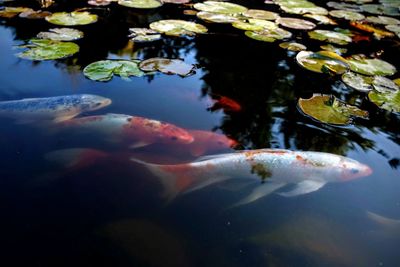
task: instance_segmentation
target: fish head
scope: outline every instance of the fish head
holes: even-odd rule
[[[343,181],[348,181],[362,177],[368,176],[372,174],[373,171],[370,167],[355,160],[347,158],[344,158],[340,163],[340,180]]]
[[[81,106],[82,110],[87,111],[92,111],[100,109],[109,105],[113,102],[112,101],[111,99],[95,95],[85,94],[81,96]]]

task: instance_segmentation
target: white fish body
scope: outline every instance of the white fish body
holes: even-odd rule
[[[204,157],[193,163],[174,165],[160,165],[144,163],[147,168],[160,179],[165,188],[165,193],[170,200],[180,193],[187,193],[227,179],[238,178],[244,178],[259,181],[261,185],[257,187],[250,195],[237,204],[240,205],[252,202],[292,182],[298,186],[292,191],[280,194],[284,196],[295,196],[315,191],[330,182],[344,181],[371,174],[371,168],[351,159],[337,155],[319,152],[299,152],[286,150],[260,149],[208,156]],[[135,159],[131,160],[142,163]]]

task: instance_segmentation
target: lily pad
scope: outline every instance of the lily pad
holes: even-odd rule
[[[12,18],[23,12],[31,11],[32,9],[24,7],[6,7],[2,10],[0,10],[0,17],[7,18]]]
[[[270,42],[275,42],[273,41],[289,38],[292,36],[292,33],[278,27],[278,28],[260,31],[246,31],[245,34],[248,37],[259,41]]]
[[[353,11],[341,10],[333,10],[329,12],[329,16],[330,15],[334,17],[348,20],[353,21],[363,20],[365,17],[365,16],[359,13]]]
[[[309,37],[313,39],[324,41],[341,45],[345,45],[351,42],[352,42],[352,38],[345,34],[333,31],[325,30],[313,30],[315,31],[308,32]]]
[[[309,14],[305,14],[302,16],[313,19],[319,23],[321,24],[330,25],[336,25],[337,23],[335,21],[328,17],[324,15]]]
[[[20,46],[20,48],[28,48],[28,50],[17,54],[18,57],[26,59],[35,60],[49,60],[65,58],[71,56],[79,51],[79,47],[77,44],[70,42],[64,42],[42,39],[31,39],[29,45]]]
[[[48,30],[50,31],[46,32],[40,32],[37,36],[37,38],[43,39],[47,39],[57,41],[70,41],[77,40],[83,38],[84,34],[83,32],[75,29],[65,28],[54,28]]]
[[[320,48],[324,50],[333,52],[339,55],[341,55],[347,53],[347,49],[345,48],[336,47],[330,44],[325,44],[327,45],[321,45]]]
[[[390,91],[395,91],[399,90],[399,86],[393,81],[385,77],[381,76],[374,76],[372,80],[372,85],[375,91],[381,92]]]
[[[277,13],[269,11],[263,10],[254,9],[250,9],[242,13],[242,15],[248,18],[258,19],[267,20],[275,20],[280,17],[279,16]]]
[[[283,26],[291,29],[306,30],[310,30],[315,28],[316,26],[315,24],[309,21],[295,18],[281,17],[276,20],[277,23]]]
[[[299,43],[293,42],[284,42],[278,45],[281,46],[279,47],[286,49],[290,51],[303,51],[307,49],[308,48],[304,45]]]
[[[311,2],[304,0],[275,0],[274,2],[279,5],[281,9],[287,13],[296,14],[304,14],[308,13],[312,14],[327,15],[328,11],[324,8],[318,6]]]
[[[249,19],[245,21],[239,21],[232,23],[232,26],[239,29],[243,30],[252,31],[260,31],[272,29],[276,29],[278,26],[274,23],[270,21],[265,20],[253,19]]]
[[[400,38],[400,25],[386,25],[385,28],[390,31],[393,32]]]
[[[228,14],[217,13],[202,11],[201,11],[196,14],[198,18],[208,22],[221,23],[232,23],[238,21],[240,20],[236,17],[232,15]]]
[[[400,78],[398,78],[392,81],[396,84],[396,85],[400,87]]]
[[[206,1],[203,3],[195,3],[193,7],[198,10],[203,11],[216,13],[229,14],[233,14],[242,13],[248,10],[247,9],[246,7],[240,5],[227,2],[210,1]]]
[[[342,3],[336,2],[328,2],[327,5],[329,7],[340,10],[344,10],[356,12],[362,12],[361,6],[353,4],[346,3],[340,2]]]
[[[381,108],[389,111],[399,113],[400,111],[400,91],[398,86],[396,90],[388,90],[390,89],[382,90],[374,90],[368,93],[368,96],[369,100]]]
[[[177,74],[184,77],[194,74],[195,66],[190,64],[185,63],[183,60],[178,59],[156,58],[151,58],[140,62],[139,67],[141,70],[146,71],[159,71],[166,74]]]
[[[382,5],[374,4],[364,4],[366,5],[362,5],[361,7],[364,12],[368,12],[368,13],[380,15],[395,16],[399,16],[400,14],[399,8],[395,7]]]
[[[346,72],[341,77],[343,82],[349,87],[355,90],[363,92],[368,92],[372,90],[373,90],[372,81],[373,83],[373,77],[370,76],[366,76],[351,72]]]
[[[85,11],[86,12],[73,12],[69,13],[65,12],[61,12],[53,13],[52,15],[45,18],[47,21],[53,24],[65,26],[85,25],[97,22],[98,16]]]
[[[163,5],[164,4],[160,1],[156,0],[118,0],[118,4],[127,7],[141,9],[150,9],[157,8]]]
[[[38,11],[33,10],[29,10],[27,11],[21,12],[19,15],[19,17],[29,19],[42,19],[46,17],[51,15],[52,13],[47,11],[37,10]]]
[[[360,109],[356,107],[345,103],[339,100],[332,95],[325,95],[315,94],[309,99],[304,99],[300,98],[298,101],[298,105],[301,111],[306,115],[320,122],[329,124],[338,125],[347,125],[351,123],[354,117],[359,117],[364,119],[368,118],[368,112]]]
[[[203,25],[192,22],[181,20],[162,20],[151,23],[149,27],[154,30],[159,32],[164,33],[167,35],[176,36],[180,36],[184,35],[193,36],[196,34],[200,34],[205,33],[207,32],[207,28]]]
[[[342,74],[348,70],[349,66],[344,58],[333,52],[327,51],[320,51],[315,53],[310,51],[302,51],[297,54],[296,59],[299,65],[308,70],[315,72],[321,73],[338,74]]]
[[[128,30],[132,33],[127,37],[131,37],[133,41],[139,43],[146,42],[150,42],[160,40],[162,37],[160,33],[156,31],[150,29],[144,28],[131,28]]]
[[[164,0],[161,2],[165,3],[178,4],[185,4],[190,3],[191,0]]]
[[[385,61],[378,59],[373,59],[361,58],[353,57],[349,59],[347,59],[347,61],[351,70],[358,73],[371,76],[376,75],[385,76],[390,75],[394,75],[392,74],[396,73],[396,67],[391,64]]]
[[[88,78],[95,81],[107,81],[111,80],[114,75],[118,75],[125,80],[129,80],[129,77],[132,76],[140,77],[146,74],[140,70],[138,66],[139,61],[135,60],[102,60],[100,61],[94,62],[85,67],[83,71],[84,75]]]
[[[366,18],[367,21],[373,23],[377,24],[392,25],[400,24],[400,20],[391,17],[383,16],[370,16]]]
[[[117,1],[115,0],[89,0],[88,3],[89,5],[98,6],[105,6],[110,5],[113,1]]]

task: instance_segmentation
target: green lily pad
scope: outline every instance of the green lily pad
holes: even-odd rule
[[[97,22],[98,16],[85,11],[86,12],[73,12],[69,13],[65,12],[61,12],[53,13],[52,15],[45,18],[47,21],[53,24],[65,26],[85,25]]]
[[[315,31],[308,32],[309,37],[313,39],[324,41],[341,45],[345,45],[351,42],[352,42],[352,38],[345,34],[333,31],[325,30],[313,30]]]
[[[139,61],[135,60],[102,60],[100,61],[94,62],[85,67],[83,71],[84,75],[88,78],[95,81],[107,81],[111,80],[114,75],[118,75],[125,80],[129,80],[129,77],[132,76],[140,77],[146,74],[140,70],[138,66]]]
[[[361,4],[370,3],[374,1],[375,0],[344,0],[347,2],[352,2],[357,4]]]
[[[193,36],[196,34],[202,34],[207,32],[207,28],[203,25],[192,22],[181,20],[162,20],[151,23],[149,27],[154,30],[159,32],[164,33],[167,35],[176,36],[180,36],[184,35]]]
[[[287,13],[296,14],[304,14],[308,13],[312,14],[327,15],[328,11],[324,8],[318,6],[311,2],[304,0],[275,0],[274,2],[279,5],[281,9]]]
[[[198,18],[208,22],[221,23],[232,23],[238,21],[240,20],[238,18],[234,16],[229,14],[215,13],[211,12],[201,11],[196,14]]]
[[[279,16],[277,13],[269,11],[263,10],[254,9],[250,9],[242,13],[242,15],[248,18],[258,19],[267,20],[275,20],[280,17]]]
[[[276,29],[272,29],[260,31],[246,31],[245,34],[248,37],[259,41],[270,42],[275,42],[273,41],[289,38],[292,36],[292,33],[283,29],[279,28],[274,28]]]
[[[33,10],[29,10],[27,11],[21,12],[19,15],[19,17],[29,19],[42,19],[46,17],[51,15],[52,13],[47,11],[37,10],[38,11]]]
[[[374,76],[372,80],[372,85],[375,91],[381,92],[390,91],[395,91],[399,90],[399,86],[393,81],[385,77],[381,76]]]
[[[333,10],[329,12],[329,16],[330,15],[334,17],[348,20],[353,21],[362,20],[366,17],[365,16],[359,13],[353,11],[341,10]]]
[[[361,6],[353,4],[347,3],[340,2],[342,3],[336,2],[329,2],[328,1],[327,6],[338,10],[344,10],[356,12],[362,12]]]
[[[321,73],[338,74],[342,74],[347,71],[349,67],[345,59],[333,52],[327,51],[320,51],[315,53],[310,51],[302,51],[297,54],[296,59],[298,64],[304,68],[311,71]]]
[[[342,48],[336,47],[330,44],[325,44],[327,45],[321,45],[320,48],[326,51],[330,51],[335,53],[339,55],[341,55],[347,53],[348,50],[346,48]]]
[[[139,67],[141,70],[146,71],[159,71],[166,74],[177,74],[184,77],[189,76],[193,74],[195,69],[195,66],[190,64],[185,63],[183,60],[178,59],[156,58],[151,58],[140,62]]]
[[[394,33],[400,38],[400,25],[386,25],[385,28],[390,31]]]
[[[369,100],[381,108],[389,111],[399,113],[400,111],[400,91],[398,86],[396,90],[388,90],[390,89],[383,90],[377,91],[379,90],[374,90],[368,93],[368,96]]]
[[[366,5],[362,5],[361,7],[364,12],[368,12],[368,13],[380,15],[395,16],[399,16],[400,14],[400,12],[398,8],[397,7],[387,6],[375,4],[364,4]]]
[[[356,107],[345,103],[339,100],[332,95],[325,95],[315,94],[309,99],[304,99],[300,98],[298,101],[298,106],[303,113],[308,116],[320,122],[329,124],[338,125],[347,125],[351,123],[354,117],[359,117],[364,119],[368,118],[368,112],[360,109]]]
[[[373,83],[373,77],[361,75],[356,73],[350,72],[346,72],[341,77],[343,82],[349,87],[358,91],[364,92],[368,92],[372,90],[373,90],[372,81]]]
[[[160,40],[162,37],[160,33],[156,31],[150,29],[144,28],[130,28],[129,30],[131,34],[127,37],[131,37],[132,39],[132,41],[139,43],[146,42],[150,42]]]
[[[299,43],[293,42],[284,42],[278,45],[281,46],[279,47],[286,49],[290,51],[303,51],[307,49],[308,48],[304,45]]]
[[[306,30],[310,30],[315,28],[316,26],[315,24],[309,21],[295,18],[279,17],[276,21],[278,24],[291,29]]]
[[[249,19],[245,21],[239,21],[232,23],[232,26],[239,29],[243,30],[252,31],[260,31],[272,29],[276,29],[278,26],[274,23],[270,21],[265,20],[253,19]]]
[[[363,58],[353,57],[349,59],[347,59],[347,61],[351,70],[358,73],[371,76],[376,75],[385,76],[390,75],[394,75],[392,74],[396,73],[396,69],[394,66],[387,62],[379,59],[369,59]]]
[[[337,23],[335,21],[328,17],[324,15],[310,14],[304,14],[303,16],[307,18],[309,18],[313,19],[319,23],[321,24],[330,25],[336,25]]]
[[[377,24],[392,25],[396,25],[400,24],[400,20],[391,17],[383,16],[370,16],[366,18],[367,21],[373,23]]]
[[[240,5],[227,2],[210,1],[206,1],[203,3],[195,3],[193,7],[198,10],[203,11],[216,13],[231,14],[244,13],[242,12],[248,11],[246,7]]]
[[[2,10],[0,10],[0,17],[7,18],[12,18],[23,12],[31,11],[32,9],[24,7],[6,7]]]
[[[165,3],[178,4],[185,4],[190,3],[191,0],[164,0],[161,2]]]
[[[400,9],[400,2],[397,0],[379,0],[380,3],[386,6],[395,7]]]
[[[71,56],[79,51],[79,47],[77,44],[70,42],[63,42],[44,39],[31,39],[29,44],[27,45],[20,46],[20,48],[28,48],[28,50],[17,54],[18,57],[26,59],[35,60],[49,60],[65,58]]]
[[[118,4],[127,7],[141,9],[150,9],[157,8],[163,5],[164,4],[160,1],[156,0],[118,0]]]
[[[48,30],[50,31],[46,32],[41,32],[37,34],[37,38],[43,39],[47,39],[57,41],[70,41],[77,40],[83,38],[84,34],[83,32],[75,29],[65,28],[54,28]]]

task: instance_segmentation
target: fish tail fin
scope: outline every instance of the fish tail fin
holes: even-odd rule
[[[399,230],[400,233],[400,220],[397,220],[385,217],[381,215],[374,213],[370,211],[367,211],[367,217],[379,225],[383,226],[385,228],[392,228],[390,229],[398,228],[396,229]]]

